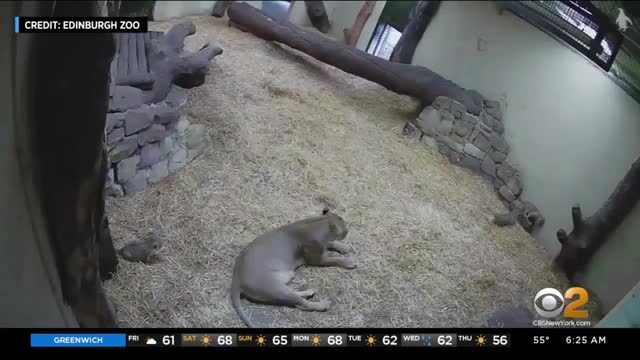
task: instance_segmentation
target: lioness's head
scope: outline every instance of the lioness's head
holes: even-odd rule
[[[340,216],[333,212],[328,208],[323,208],[322,214],[329,219],[329,228],[332,234],[335,234],[337,240],[342,240],[346,238],[348,231],[345,221]]]

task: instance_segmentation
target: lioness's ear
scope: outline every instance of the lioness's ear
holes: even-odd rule
[[[325,215],[330,212],[330,209],[327,207],[325,207],[322,212],[323,215]]]

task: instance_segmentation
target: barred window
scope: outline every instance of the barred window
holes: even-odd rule
[[[609,71],[621,46],[623,38],[621,33],[617,29],[615,24],[589,1],[507,1],[502,5],[508,10],[540,29],[555,36],[587,57],[605,71]]]

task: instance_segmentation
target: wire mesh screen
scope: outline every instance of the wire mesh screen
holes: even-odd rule
[[[622,87],[640,103],[640,17],[635,17],[628,9],[624,9],[626,4],[621,1],[592,1],[593,5],[603,12],[611,21],[616,21],[621,11],[626,11],[625,15],[630,18],[632,24],[623,34],[624,40],[611,68],[610,73],[619,84]]]
[[[600,27],[585,16],[574,9],[559,1],[524,1],[521,3],[542,15],[549,21],[549,25],[553,26],[581,44],[584,47],[588,49],[592,40],[594,39]]]

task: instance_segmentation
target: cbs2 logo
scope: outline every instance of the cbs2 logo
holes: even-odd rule
[[[534,301],[534,307],[538,314],[544,317],[553,317],[559,315],[564,310],[563,316],[567,318],[588,318],[588,310],[580,309],[579,308],[587,304],[589,296],[587,291],[581,287],[572,287],[565,292],[564,296],[557,290],[553,288],[546,288],[539,291],[536,295]],[[565,304],[565,299],[570,301]],[[577,299],[573,300],[576,295]]]

